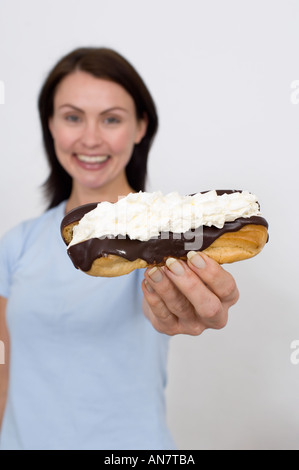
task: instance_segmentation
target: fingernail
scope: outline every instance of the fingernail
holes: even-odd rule
[[[198,253],[194,251],[191,251],[187,253],[187,257],[192,264],[197,268],[199,269],[203,269],[206,265],[205,261],[203,259]]]
[[[176,275],[180,276],[184,274],[185,272],[184,268],[181,263],[177,260],[173,258],[169,258],[166,260],[166,264],[170,271]]]
[[[153,293],[154,291],[154,290],[148,282],[148,281],[145,280],[145,284],[146,288],[147,289],[149,293]]]
[[[161,270],[156,267],[153,267],[148,273],[148,274],[153,281],[157,283],[161,281],[163,277]]]

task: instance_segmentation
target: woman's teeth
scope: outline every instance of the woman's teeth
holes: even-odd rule
[[[102,163],[108,160],[109,156],[93,156],[81,155],[77,154],[77,157],[80,161],[88,163]]]

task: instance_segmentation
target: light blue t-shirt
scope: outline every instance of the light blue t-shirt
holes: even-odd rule
[[[8,396],[0,439],[0,449],[167,449],[175,448],[165,420],[165,391],[168,337],[155,331],[142,312],[142,291],[140,285],[143,278],[143,271],[137,270],[128,275],[115,278],[95,278],[75,269],[66,252],[66,247],[60,235],[60,223],[64,215],[65,202],[37,218],[23,223],[8,232],[0,242],[0,296],[8,298],[7,321],[11,339],[10,380]]]

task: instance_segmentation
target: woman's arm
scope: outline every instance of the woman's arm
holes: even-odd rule
[[[9,336],[7,327],[6,322],[6,313],[7,299],[0,297],[0,333],[1,349],[2,351],[4,346],[5,356],[5,364],[2,364],[3,360],[2,353],[0,359],[0,429],[1,429],[7,395],[9,374]]]

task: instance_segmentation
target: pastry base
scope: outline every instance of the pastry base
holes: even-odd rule
[[[203,252],[220,264],[231,263],[251,258],[257,255],[262,250],[268,239],[268,231],[264,226],[258,225],[248,224],[236,232],[225,233],[217,239],[207,248]],[[166,258],[160,264],[149,264],[144,260],[139,258],[133,261],[114,255],[108,255],[96,259],[93,263],[91,269],[85,274],[98,277],[114,277],[123,275],[131,272],[136,269],[145,268],[156,266],[164,266]],[[69,244],[72,238],[72,233],[73,227],[76,223],[68,225],[64,230],[63,237],[66,243]],[[187,256],[179,259],[187,260]]]

